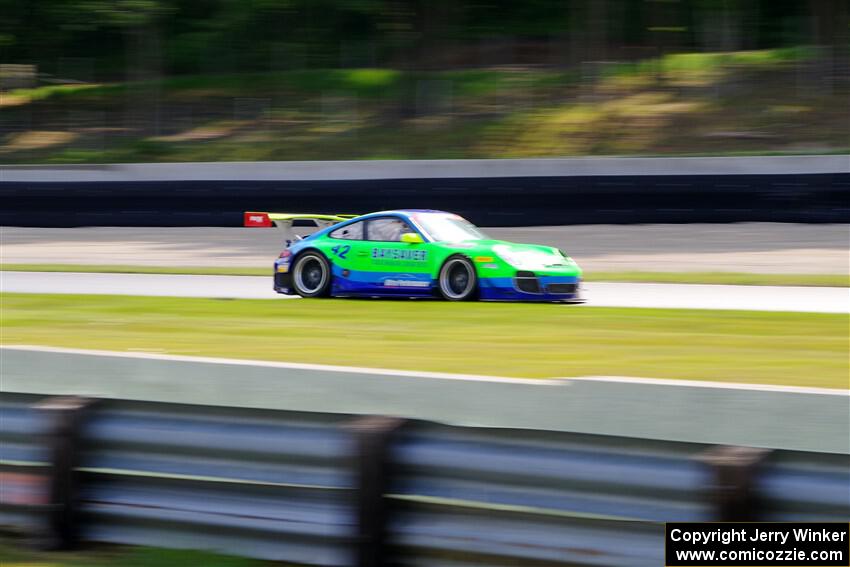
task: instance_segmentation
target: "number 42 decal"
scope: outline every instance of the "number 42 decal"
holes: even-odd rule
[[[342,259],[346,259],[346,256],[350,250],[350,245],[337,245],[330,250],[337,256]]]

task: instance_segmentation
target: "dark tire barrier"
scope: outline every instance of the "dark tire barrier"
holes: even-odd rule
[[[547,160],[490,160],[399,162],[290,162],[168,164],[44,167],[15,166],[0,168],[0,197],[5,205],[0,215],[1,225],[57,227],[88,226],[241,226],[244,210],[293,212],[362,213],[395,208],[427,208],[454,211],[483,226],[520,226],[583,224],[773,222],[850,223],[850,155],[746,158],[615,158]]]

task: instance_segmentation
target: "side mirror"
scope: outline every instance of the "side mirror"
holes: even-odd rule
[[[409,244],[418,244],[424,242],[421,236],[417,233],[403,233],[401,236],[401,242]]]

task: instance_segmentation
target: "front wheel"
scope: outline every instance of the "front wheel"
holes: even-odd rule
[[[468,258],[459,255],[450,257],[441,268],[439,276],[439,287],[441,295],[446,299],[452,301],[467,301],[475,298],[477,290],[477,275],[474,267],[472,263]]]
[[[330,263],[320,252],[308,251],[298,257],[294,263],[292,271],[292,286],[301,297],[323,297],[329,294],[331,279]]]

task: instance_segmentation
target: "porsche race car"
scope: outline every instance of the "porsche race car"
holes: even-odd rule
[[[470,222],[455,214],[433,210],[391,210],[362,215],[340,215],[245,212],[244,226],[282,229],[285,247],[274,264],[274,288],[278,293],[311,297],[339,297],[360,296],[383,297],[441,297],[451,301],[490,300],[582,302],[580,294],[581,269],[565,252],[549,246],[513,243],[489,238]]]

